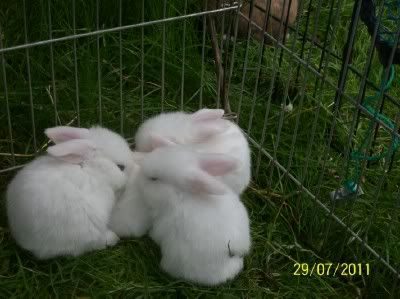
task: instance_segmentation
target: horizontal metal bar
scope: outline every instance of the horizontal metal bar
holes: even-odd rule
[[[58,42],[66,41],[80,38],[94,36],[109,33],[121,31],[148,26],[186,19],[200,16],[216,14],[222,12],[233,11],[237,9],[239,5],[232,6],[213,10],[194,13],[175,17],[171,17],[164,19],[142,22],[134,24],[121,26],[105,29],[84,33],[71,35],[52,39],[29,43],[21,45],[13,46],[0,49],[0,54],[12,51],[46,45]]]
[[[0,170],[0,174],[3,173],[10,172],[21,168],[25,166],[27,164],[21,164],[23,165],[19,165],[3,169]]]

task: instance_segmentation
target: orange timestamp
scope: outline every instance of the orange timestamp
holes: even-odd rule
[[[295,263],[293,275],[298,276],[311,276],[314,274],[320,276],[359,276],[370,275],[370,263],[337,263],[327,262],[325,263],[311,263],[313,264],[305,263]]]

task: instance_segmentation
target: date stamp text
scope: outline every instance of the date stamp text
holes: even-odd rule
[[[335,263],[327,262],[325,263],[311,263],[313,264],[305,263],[295,263],[293,275],[298,276],[311,276],[314,274],[320,276],[335,276],[333,277],[342,276],[359,276],[370,275],[370,263]]]

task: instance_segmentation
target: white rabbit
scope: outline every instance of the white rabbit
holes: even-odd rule
[[[127,175],[127,183],[124,192],[113,208],[109,224],[109,228],[120,237],[140,237],[147,233],[151,226],[151,219],[150,212],[141,195],[138,191],[137,177],[139,170],[139,166],[135,165]],[[139,155],[140,158],[141,153],[133,153],[134,158]]]
[[[131,151],[125,140],[117,134],[104,128],[94,127],[89,129],[68,127],[55,127],[47,129],[44,133],[56,144],[47,148],[47,154],[36,159],[19,171],[8,187],[7,194],[7,205],[8,219],[11,232],[17,243],[23,248],[32,252],[37,258],[42,259],[68,255],[76,256],[88,251],[116,244],[119,239],[116,234],[106,227],[118,192],[122,191],[126,182],[125,172],[131,167]]]
[[[217,285],[235,277],[243,267],[243,256],[250,251],[250,242],[249,221],[247,211],[238,197],[231,189],[215,178],[231,171],[237,166],[235,159],[227,155],[217,154],[202,154],[191,151],[188,147],[178,146],[159,148],[145,155],[140,163],[141,167],[138,177],[138,185],[150,209],[153,220],[150,236],[161,248],[162,255],[161,268],[172,276],[205,285]]]
[[[250,149],[246,138],[239,127],[234,123],[228,120],[222,119],[224,112],[222,109],[202,109],[192,114],[181,112],[163,113],[151,118],[144,122],[137,132],[135,138],[136,150],[143,152],[147,152],[161,146],[181,144],[192,145],[195,150],[201,153],[215,153],[228,154],[235,158],[239,161],[239,165],[236,170],[221,177],[222,181],[229,186],[238,194],[242,193],[246,188],[250,182],[251,170]]]

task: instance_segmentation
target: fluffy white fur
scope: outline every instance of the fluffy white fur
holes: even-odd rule
[[[55,127],[45,130],[46,135],[57,144],[48,147],[47,154],[36,159],[19,171],[8,187],[7,194],[7,208],[10,230],[16,241],[21,247],[32,252],[39,259],[51,258],[56,256],[69,255],[76,256],[88,251],[116,244],[118,236],[106,227],[118,193],[122,191],[126,182],[125,172],[131,167],[132,161],[131,152],[127,143],[121,136],[104,128],[98,127],[87,129],[68,127]]]
[[[120,237],[140,237],[147,233],[151,226],[151,218],[149,209],[145,203],[143,198],[138,191],[138,186],[137,177],[140,170],[140,166],[135,165],[128,174],[127,184],[124,192],[113,208],[109,224],[110,229]],[[134,159],[136,160],[135,156],[140,155],[139,153],[133,153]]]
[[[247,212],[237,195],[215,177],[226,174],[234,170],[237,165],[236,160],[226,155],[218,154],[199,154],[186,147],[178,146],[159,148],[146,155],[140,163],[142,168],[137,178],[139,187],[150,209],[154,221],[149,235],[161,248],[162,255],[161,266],[163,270],[175,277],[205,285],[217,285],[235,277],[241,270],[243,266],[243,256],[247,254],[250,248],[250,243],[249,221]]]
[[[246,138],[239,127],[234,123],[228,120],[222,119],[224,111],[220,109],[202,109],[192,114],[189,114],[181,112],[163,113],[147,120],[142,125],[138,130],[135,137],[136,146],[136,150],[143,152],[148,152],[162,146],[174,145],[178,144],[185,145],[191,145],[197,152],[204,153],[218,153],[231,155],[239,161],[239,165],[236,170],[225,175],[221,176],[221,180],[233,189],[237,194],[241,194],[247,187],[250,181],[251,173],[251,163],[249,146]]]

